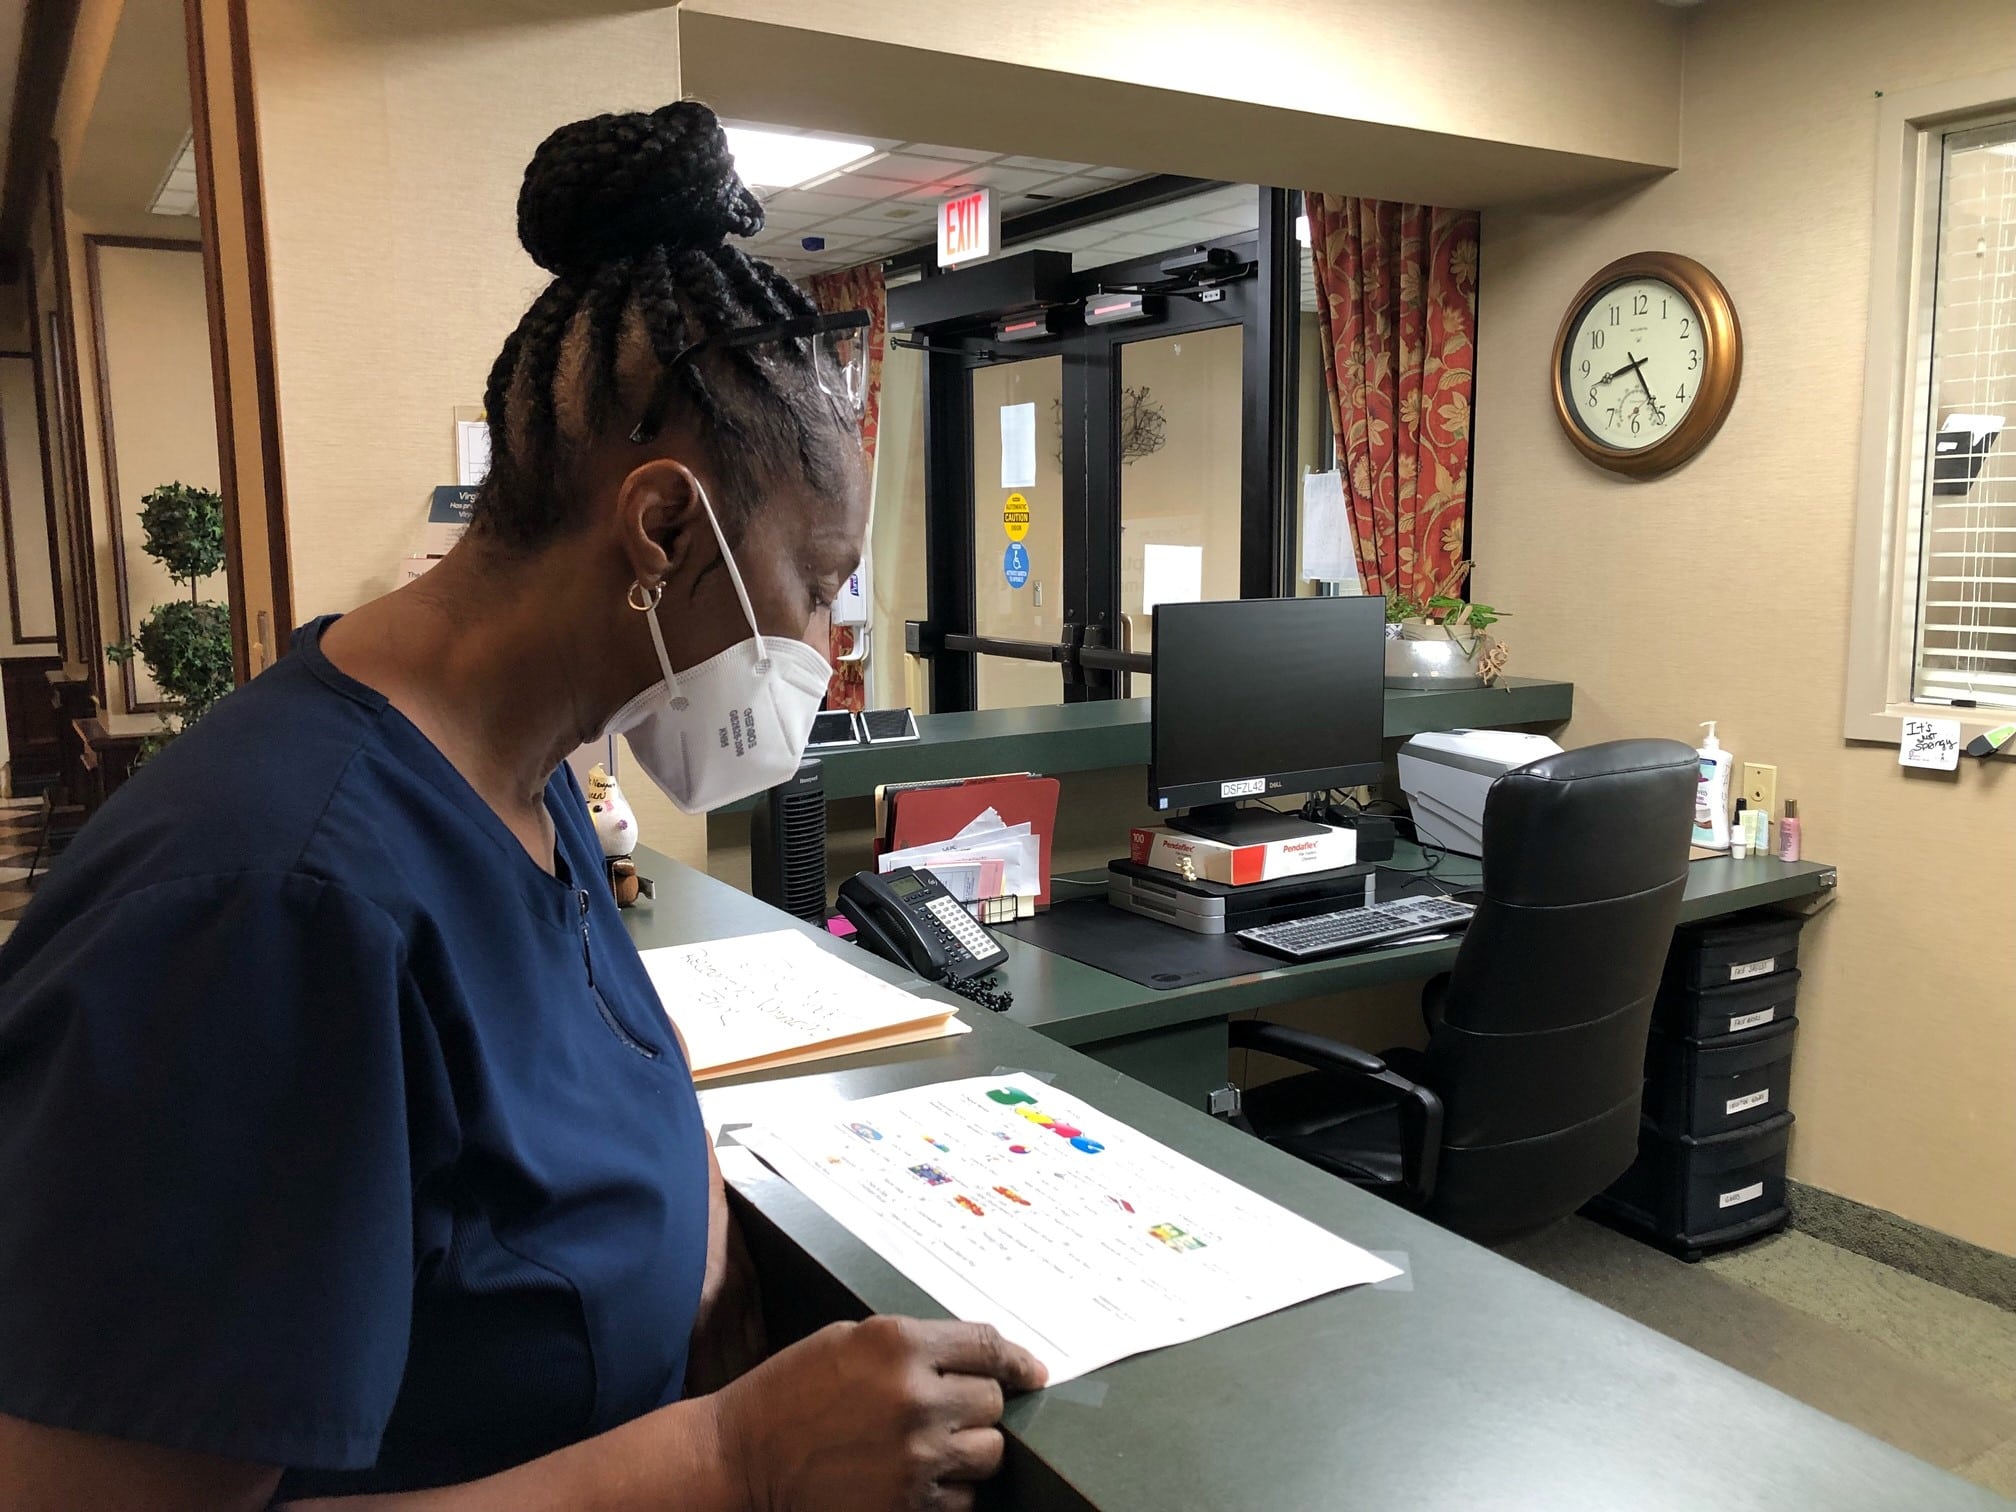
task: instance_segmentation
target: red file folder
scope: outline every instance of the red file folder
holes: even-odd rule
[[[1060,789],[1058,779],[1020,774],[969,779],[956,783],[887,788],[883,795],[887,813],[886,832],[878,837],[877,852],[928,845],[950,839],[991,806],[1009,826],[1028,823],[1039,840],[1040,882],[1037,907],[1047,907],[1050,902],[1051,854]]]

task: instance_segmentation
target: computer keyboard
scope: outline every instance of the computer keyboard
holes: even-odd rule
[[[1443,897],[1398,899],[1240,930],[1236,937],[1253,946],[1299,962],[1403,939],[1413,935],[1456,928],[1466,924],[1474,912],[1473,906]]]

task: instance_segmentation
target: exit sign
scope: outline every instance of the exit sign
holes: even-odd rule
[[[999,213],[989,189],[980,188],[942,202],[938,210],[938,266],[947,267],[991,256],[997,249],[999,237]]]

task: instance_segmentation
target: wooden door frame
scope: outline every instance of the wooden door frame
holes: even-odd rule
[[[208,304],[235,674],[242,683],[280,655],[294,620],[274,348],[270,269],[245,0],[184,0],[201,238]]]

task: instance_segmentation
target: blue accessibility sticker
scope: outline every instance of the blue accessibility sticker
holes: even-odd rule
[[[1006,548],[1003,561],[1003,571],[1005,580],[1011,589],[1019,589],[1025,586],[1029,578],[1031,569],[1030,556],[1025,546],[1020,543],[1011,543]]]

